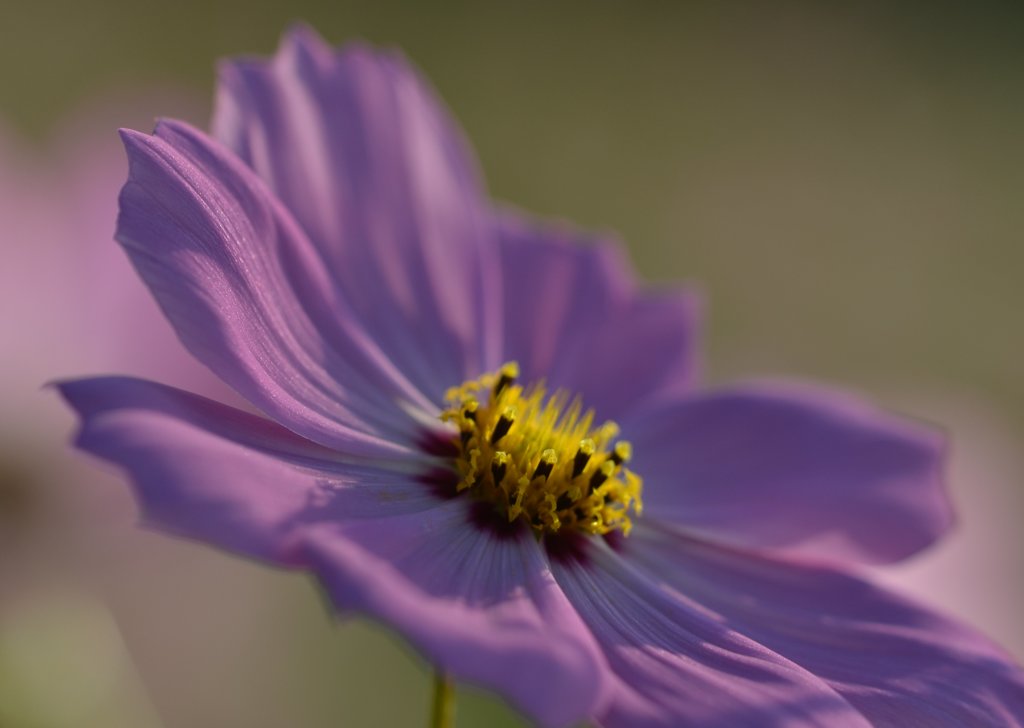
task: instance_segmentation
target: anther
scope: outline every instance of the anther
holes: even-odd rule
[[[601,425],[598,431],[599,436],[605,441],[609,441],[615,438],[619,433],[619,426],[614,422],[608,421]]]
[[[581,401],[560,390],[549,396],[542,384],[524,388],[517,382],[521,372],[514,363],[450,390],[448,397],[451,406],[440,415],[442,421],[453,424],[453,441],[461,448],[454,464],[459,479],[457,491],[493,504],[509,520],[531,524],[536,531],[553,533],[563,529],[598,535],[615,531],[628,532],[632,514],[640,513],[642,481],[625,466],[633,454],[628,442],[616,442],[618,429],[611,421],[595,427],[592,411],[583,409]]]
[[[621,465],[631,459],[632,451],[631,444],[627,441],[619,441],[615,446],[609,457],[609,459],[617,465]]]
[[[497,396],[508,386],[514,382],[519,377],[519,368],[517,363],[512,362],[503,366],[499,372],[498,379],[494,386],[494,395]]]
[[[610,460],[608,460],[601,464],[597,471],[595,471],[590,480],[589,485],[591,490],[595,489],[602,485],[613,473],[616,465]]]
[[[501,414],[495,426],[490,439],[491,444],[497,444],[509,431],[516,417],[516,411],[514,407],[508,406]]]
[[[508,464],[510,457],[505,451],[497,451],[492,459],[491,470],[492,476],[495,484],[500,485],[506,475]]]
[[[542,477],[546,479],[551,473],[555,464],[557,463],[557,454],[555,450],[550,448],[543,451],[532,477],[535,478]]]
[[[573,479],[577,478],[583,471],[595,451],[595,444],[592,439],[587,438],[580,441],[579,448],[574,458],[572,474]]]

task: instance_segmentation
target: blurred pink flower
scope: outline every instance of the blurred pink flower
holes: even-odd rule
[[[68,121],[45,147],[34,147],[0,124],[0,237],[3,241],[5,262],[0,268],[0,336],[4,342],[0,363],[0,388],[5,414],[0,429],[0,454],[36,450],[42,441],[53,442],[54,418],[67,423],[66,415],[40,389],[49,379],[77,372],[129,371],[170,380],[219,398],[227,397],[227,389],[182,349],[174,334],[113,238],[117,193],[127,169],[112,119],[128,117],[149,124],[153,115],[140,110],[161,108],[153,98],[109,105],[103,112],[81,113]],[[162,102],[173,106],[178,103],[173,97]]]
[[[221,400],[238,402],[235,396],[186,352],[113,238],[118,192],[128,168],[116,129],[126,118],[145,126],[163,109],[185,107],[187,116],[202,116],[204,108],[182,93],[172,92],[97,99],[65,120],[41,143],[34,143],[0,121],[0,234],[5,260],[0,269],[0,397],[4,413],[0,427],[0,628],[20,630],[19,614],[47,603],[70,620],[80,613],[75,604],[93,605],[100,615],[109,609],[164,718],[172,725],[191,725],[197,717],[224,716],[224,723],[246,722],[253,714],[273,715],[272,698],[243,705],[206,696],[199,683],[228,669],[244,682],[258,667],[251,655],[270,649],[266,626],[281,603],[267,592],[270,578],[230,567],[213,558],[199,557],[134,529],[135,505],[103,468],[67,454],[66,437],[72,419],[44,388],[46,381],[84,369],[96,373],[125,370],[170,380]],[[244,616],[210,607],[221,593],[246,593],[258,606]],[[2,667],[13,671],[50,668],[62,662],[60,655],[43,655],[46,645],[40,645],[31,666],[6,652]],[[127,664],[116,690],[123,704],[139,705],[139,686]],[[182,605],[173,597],[201,591],[207,600]],[[203,664],[183,671],[184,655]],[[82,715],[66,725],[88,725]],[[117,724],[144,725],[127,717]],[[185,558],[190,568],[175,568]]]

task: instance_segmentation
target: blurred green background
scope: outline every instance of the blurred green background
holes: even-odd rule
[[[886,577],[931,595],[1023,654],[1024,558],[1018,531],[1024,508],[1024,375],[1024,284],[1024,143],[1024,14],[1019,3],[546,3],[230,2],[53,1],[5,2],[0,7],[0,119],[39,145],[69,115],[107,94],[125,98],[148,87],[190,89],[209,99],[217,57],[241,53],[270,54],[287,22],[304,18],[334,43],[358,38],[401,47],[430,78],[467,129],[495,196],[534,211],[621,233],[642,275],[659,282],[693,279],[708,293],[707,362],[712,381],[764,374],[821,378],[864,391],[889,406],[942,423],[954,433],[953,489],[961,511],[961,531],[947,545]],[[420,660],[387,633],[358,622],[334,627],[310,583],[155,535],[145,537],[157,557],[89,587],[98,597],[51,595],[0,623],[0,686],[33,679],[69,685],[95,679],[94,638],[116,646],[109,702],[69,717],[52,711],[28,689],[0,687],[8,726],[310,727],[417,725],[425,720],[429,681]],[[463,691],[459,725],[520,725],[519,719],[487,695]],[[177,576],[173,590],[145,578],[154,568]]]

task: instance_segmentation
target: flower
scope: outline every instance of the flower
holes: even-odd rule
[[[851,398],[805,385],[756,383],[713,392],[696,389],[698,299],[688,291],[652,292],[638,286],[614,243],[558,225],[537,223],[488,203],[466,144],[431,94],[400,57],[355,47],[335,54],[305,27],[290,32],[274,60],[233,61],[222,68],[212,138],[181,122],[162,121],[152,135],[124,132],[130,167],[116,235],[188,349],[264,414],[255,416],[154,382],[114,377],[62,383],[61,392],[82,418],[78,447],[124,467],[134,484],[146,524],[283,566],[312,569],[341,613],[363,612],[397,629],[441,669],[499,692],[542,726],[566,725],[589,716],[605,726],[1019,725],[1024,717],[1024,675],[1001,651],[974,632],[853,576],[856,564],[898,561],[924,548],[946,531],[952,517],[941,484],[944,445],[938,434]]]
[[[43,146],[33,145],[0,122],[0,238],[4,241],[5,263],[0,269],[0,335],[4,342],[0,390],[5,416],[0,424],[0,518],[3,544],[17,531],[19,539],[28,535],[24,528],[54,517],[60,508],[70,512],[97,503],[96,490],[62,488],[59,484],[87,479],[95,485],[97,470],[67,456],[62,430],[67,426],[68,412],[41,392],[44,381],[83,372],[119,371],[158,378],[230,402],[231,390],[185,352],[151,296],[113,241],[117,213],[116,194],[124,180],[125,164],[116,133],[111,132],[111,119],[153,119],[147,110],[160,103],[190,108],[182,93],[151,93],[108,97],[102,108],[94,102],[64,119]],[[14,560],[14,549],[4,548],[6,558]],[[125,501],[121,488],[109,491]]]
[[[0,268],[0,334],[4,341],[2,394],[7,416],[0,426],[0,452],[9,457],[57,448],[54,428],[65,422],[68,414],[39,395],[43,381],[75,373],[117,370],[160,378],[218,398],[228,397],[229,390],[183,350],[162,314],[113,242],[117,192],[124,180],[125,164],[110,119],[152,119],[149,109],[159,104],[190,105],[181,93],[166,92],[160,95],[137,94],[131,98],[106,98],[108,109],[84,108],[65,119],[43,149],[37,149],[0,123],[0,234],[5,242],[5,265]],[[49,453],[40,459],[52,465]]]
[[[280,617],[282,599],[267,578],[241,572],[211,558],[198,560],[171,544],[124,526],[134,506],[116,474],[69,454],[64,440],[71,413],[41,388],[47,380],[76,373],[126,372],[154,377],[230,402],[231,390],[184,350],[167,321],[114,240],[118,193],[128,168],[114,124],[128,120],[151,124],[155,108],[200,109],[189,93],[163,88],[121,91],[89,99],[55,124],[44,140],[25,139],[0,119],[0,234],[5,258],[0,270],[0,334],[2,338],[0,396],[4,416],[0,428],[0,614],[0,725],[129,725],[139,728],[159,723],[151,704],[161,705],[161,718],[169,725],[190,725],[199,709],[247,726],[274,709],[272,700],[246,701],[206,694],[208,681],[229,671],[241,682],[263,680],[274,670],[252,656],[285,653],[266,626]],[[241,616],[227,609],[227,594],[257,606]],[[200,591],[206,602],[183,604],[173,596]],[[202,663],[184,670],[185,658]],[[185,558],[191,568],[176,568]],[[159,661],[144,659],[158,652]]]

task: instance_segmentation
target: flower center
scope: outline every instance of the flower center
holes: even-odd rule
[[[456,464],[460,477],[458,492],[467,491],[492,505],[511,522],[523,518],[539,533],[554,533],[564,529],[602,535],[619,529],[626,536],[632,527],[631,514],[640,515],[642,479],[624,466],[632,454],[629,442],[615,440],[619,429],[611,420],[595,428],[593,410],[583,410],[581,401],[561,389],[550,396],[541,382],[525,388],[516,383],[519,372],[516,363],[508,363],[498,371],[449,390],[446,397],[451,406],[440,415],[443,421],[455,423],[459,430]]]

